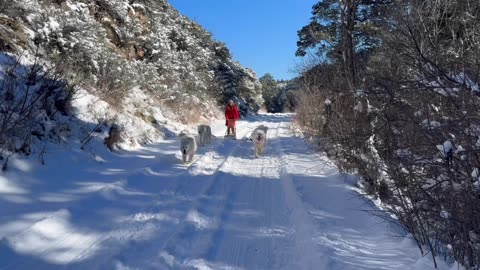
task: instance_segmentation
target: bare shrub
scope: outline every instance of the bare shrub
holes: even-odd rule
[[[479,125],[477,109],[480,102],[472,87],[471,78],[478,76],[480,69],[475,63],[480,52],[478,46],[466,47],[462,44],[476,42],[474,36],[480,34],[479,24],[465,17],[467,6],[480,5],[471,1],[410,1],[408,6],[399,4],[395,6],[399,28],[392,34],[385,33],[385,47],[371,63],[371,72],[366,79],[373,83],[369,87],[369,102],[376,110],[372,120],[375,130],[373,145],[384,163],[389,180],[388,187],[394,196],[389,202],[401,225],[409,230],[422,248],[422,252],[454,259],[469,267],[474,267],[480,264],[478,220],[479,189],[472,185],[477,179],[471,177],[479,160],[472,154],[478,151]],[[464,29],[459,33],[459,27]]]
[[[304,88],[299,97],[297,120],[305,129],[325,138],[335,146],[327,152],[336,162],[341,170],[357,173],[366,191],[382,200],[389,211],[397,217],[396,222],[410,233],[423,254],[431,255],[435,263],[437,257],[458,261],[469,269],[477,269],[480,264],[480,187],[479,160],[480,117],[478,110],[480,99],[478,95],[480,43],[479,1],[466,0],[456,1],[438,0],[411,0],[395,3],[389,6],[388,17],[381,30],[382,45],[363,63],[357,62],[355,74],[359,79],[352,89],[343,64],[322,62],[310,67],[303,74]]]
[[[0,155],[7,153],[22,153],[28,155],[31,153],[32,140],[35,139],[41,140],[52,134],[53,128],[47,128],[45,122],[55,119],[55,115],[60,111],[64,113],[68,113],[67,105],[71,99],[75,91],[75,87],[66,83],[63,79],[63,75],[61,70],[53,69],[47,69],[36,62],[32,65],[28,66],[23,65],[20,59],[5,55],[0,56],[6,59],[7,63],[0,81]]]
[[[202,110],[203,106],[198,101],[194,101],[191,97],[182,96],[184,97],[179,97],[174,99],[170,99],[163,102],[165,107],[169,108],[178,121],[187,124],[198,124],[201,118],[205,114],[205,110]]]

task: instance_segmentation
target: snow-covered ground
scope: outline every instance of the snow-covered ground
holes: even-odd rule
[[[94,157],[86,151],[59,148],[50,150],[45,157],[47,165],[41,166],[35,157],[13,160],[7,173],[0,176],[0,269],[434,269],[429,256],[421,258],[418,249],[410,239],[400,236],[388,224],[362,210],[372,210],[354,191],[355,177],[341,174],[326,157],[315,154],[302,138],[296,137],[290,132],[289,125],[292,115],[286,114],[270,115],[266,114],[239,121],[238,140],[224,139],[223,120],[212,123],[213,133],[217,136],[211,145],[200,149],[191,165],[182,165],[177,138],[133,150],[111,153],[106,150],[98,151]],[[251,141],[243,139],[260,123],[269,126],[266,156],[254,159]],[[440,269],[449,269],[443,263]]]

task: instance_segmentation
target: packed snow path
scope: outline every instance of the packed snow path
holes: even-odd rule
[[[217,137],[210,146],[200,148],[192,164],[182,166],[176,138],[135,151],[126,151],[118,153],[100,152],[93,161],[90,153],[62,151],[48,159],[45,167],[30,161],[14,160],[11,172],[0,176],[0,196],[2,207],[0,211],[0,269],[432,269],[428,259],[419,259],[418,249],[408,238],[394,237],[395,233],[385,222],[361,210],[372,210],[354,191],[354,177],[342,175],[328,159],[314,153],[302,139],[294,136],[289,129],[291,114],[262,115],[239,122],[238,140],[224,139],[223,120],[213,124],[213,132]],[[244,139],[260,123],[269,126],[266,156],[257,159],[253,157],[252,143]]]

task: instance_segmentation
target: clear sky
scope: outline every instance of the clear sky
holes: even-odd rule
[[[242,65],[253,69],[259,77],[269,72],[277,79],[289,79],[295,77],[295,63],[302,59],[295,57],[297,37],[297,31],[310,21],[312,6],[319,0],[168,0],[172,5],[184,15],[194,20],[212,33],[215,39],[225,42],[233,55],[234,59],[239,61]]]

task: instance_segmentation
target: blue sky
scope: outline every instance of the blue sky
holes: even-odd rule
[[[297,31],[309,22],[312,6],[319,0],[170,0],[171,4],[184,15],[194,20],[212,33],[215,39],[225,42],[232,53],[235,60],[239,61],[242,65],[253,69],[259,77],[269,72],[277,79],[288,79],[297,76],[290,71],[295,70],[295,63],[302,59],[295,57],[297,35]]]

